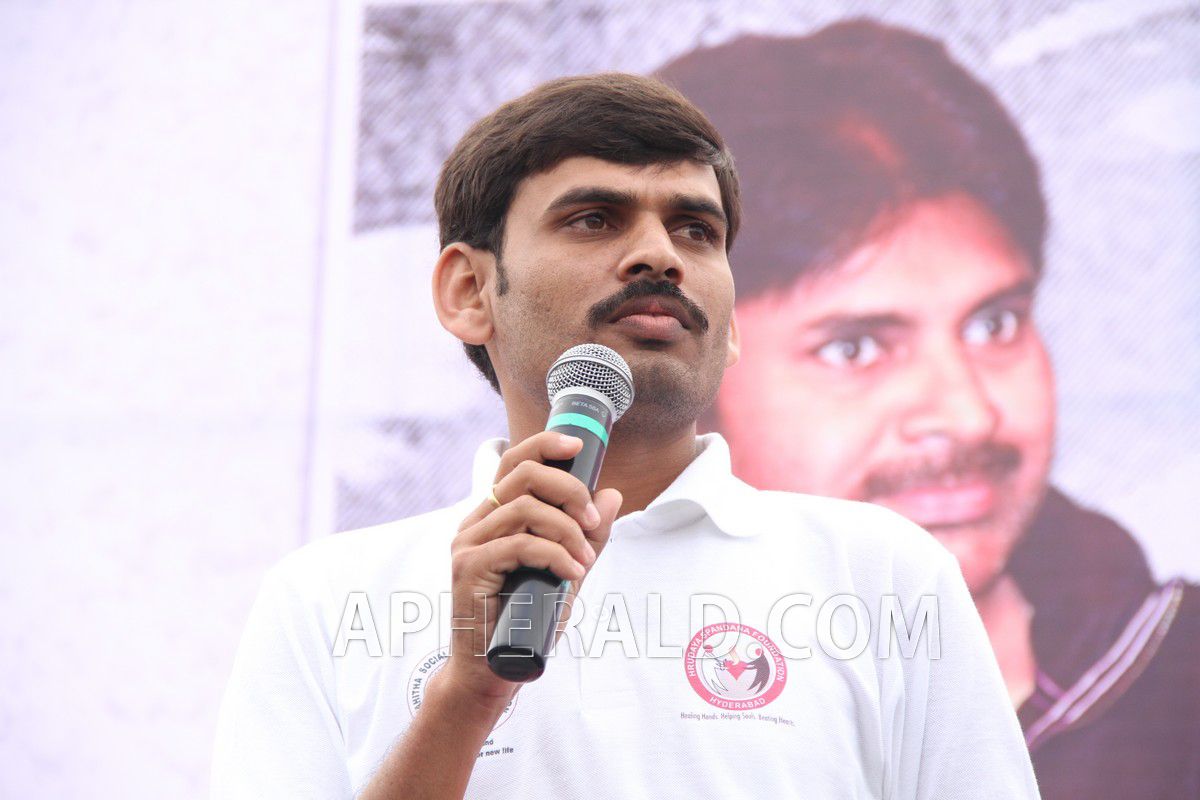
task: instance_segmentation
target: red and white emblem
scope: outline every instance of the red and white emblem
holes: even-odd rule
[[[783,690],[787,677],[787,664],[778,647],[763,633],[749,626],[725,622],[704,627],[693,637],[685,653],[684,664],[687,677],[695,691],[707,702],[716,707],[728,710],[745,710],[761,708],[776,699]]]

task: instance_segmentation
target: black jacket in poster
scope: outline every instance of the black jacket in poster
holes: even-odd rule
[[[1044,800],[1135,800],[1200,799],[1200,587],[1177,579],[1160,585],[1153,577],[1141,549],[1131,536],[1108,517],[1082,509],[1052,489],[1032,526],[1013,554],[1008,569],[1033,607],[1032,642],[1038,669],[1036,689],[1018,711]]]

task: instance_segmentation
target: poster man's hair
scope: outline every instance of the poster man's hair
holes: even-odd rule
[[[1038,167],[1019,129],[992,92],[951,58],[941,41],[864,19],[834,24],[808,36],[784,38],[749,36],[682,56],[657,72],[696,102],[721,129],[736,158],[743,189],[745,220],[739,246],[731,259],[740,299],[791,285],[801,274],[835,265],[865,241],[884,230],[890,218],[913,202],[961,192],[974,198],[994,215],[1039,274],[1042,269],[1046,214]]]

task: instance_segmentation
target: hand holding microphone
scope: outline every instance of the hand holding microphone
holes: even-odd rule
[[[546,430],[508,448],[501,460],[492,494],[463,521],[452,547],[452,595],[456,627],[474,619],[470,627],[455,629],[452,656],[443,679],[453,680],[476,695],[506,705],[517,683],[540,676],[561,614],[570,608],[559,601],[572,581],[578,587],[603,546],[622,502],[617,490],[605,490],[592,497],[612,425],[627,409],[633,398],[632,377],[623,359],[611,349],[589,343],[571,349],[556,361],[547,378],[552,409]]]

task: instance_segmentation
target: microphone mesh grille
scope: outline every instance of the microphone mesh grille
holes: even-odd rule
[[[547,376],[547,390],[551,402],[558,392],[567,387],[586,387],[599,392],[609,399],[615,411],[614,422],[622,416],[633,402],[634,396],[632,374],[625,360],[611,348],[592,343],[576,345],[564,352],[551,367]]]

